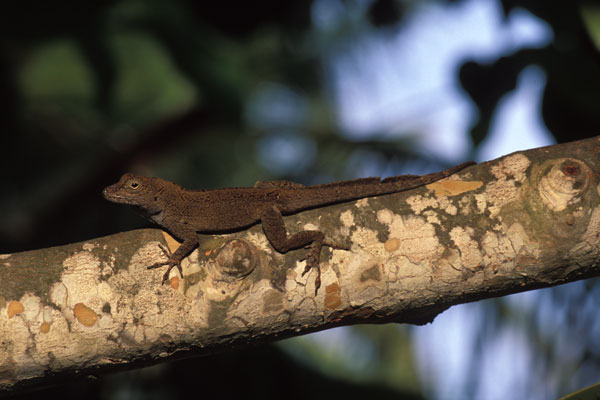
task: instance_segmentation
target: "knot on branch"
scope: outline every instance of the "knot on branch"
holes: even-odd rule
[[[215,277],[217,280],[232,281],[243,278],[251,273],[255,269],[257,262],[257,249],[250,243],[242,239],[235,239],[227,242],[218,250],[215,260]]]
[[[589,181],[591,177],[591,171],[585,164],[579,161],[571,159],[567,159],[559,162],[555,162],[553,166],[547,170],[540,180],[538,188],[540,196],[544,205],[553,211],[558,212],[563,210],[568,206],[579,202],[588,186]]]

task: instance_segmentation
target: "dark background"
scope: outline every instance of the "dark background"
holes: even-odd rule
[[[101,189],[129,171],[167,178],[189,188],[252,185],[256,180],[289,179],[307,184],[351,178],[357,154],[375,155],[377,169],[400,173],[415,166],[432,172],[450,166],[416,147],[409,136],[373,132],[368,139],[350,139],[338,123],[326,65],[328,53],[338,51],[355,36],[396,32],[409,22],[417,2],[405,0],[339,1],[341,14],[352,21],[326,37],[314,29],[310,10],[314,2],[297,0],[242,3],[223,0],[214,4],[194,1],[93,1],[5,2],[0,8],[0,136],[2,183],[0,234],[0,252],[8,253],[75,242],[148,225],[136,214],[102,200]],[[321,359],[298,355],[305,343],[293,342],[169,364],[69,385],[56,389],[65,398],[180,398],[189,387],[206,397],[211,394],[269,398],[296,398],[373,395],[379,398],[437,396],[429,380],[419,375],[412,356],[400,361],[385,354],[410,353],[411,331],[405,327],[353,327],[353,334],[375,350],[368,368],[377,373],[340,377],[323,367]],[[473,156],[488,134],[500,98],[515,89],[519,73],[534,64],[546,73],[541,112],[544,124],[559,143],[600,134],[600,55],[591,30],[600,26],[600,13],[594,2],[561,2],[505,0],[498,2],[505,16],[521,7],[546,22],[553,31],[553,42],[541,48],[525,48],[487,63],[466,59],[456,66],[456,79],[480,115],[469,130]],[[536,299],[540,306],[523,310],[502,298],[476,304],[482,317],[468,355],[467,382],[461,393],[467,399],[480,392],[483,361],[489,344],[505,325],[515,327],[524,335],[534,358],[527,394],[540,390],[550,399],[596,381],[600,371],[598,347],[599,327],[594,311],[600,294],[597,279],[542,291]],[[304,119],[288,119],[280,110],[295,104],[274,104],[272,109],[279,122],[267,124],[253,109],[257,87],[266,82],[275,82],[309,106]],[[296,167],[277,169],[264,163],[265,143],[281,143],[307,152]],[[547,331],[538,312],[550,309],[566,322],[557,330]],[[393,369],[409,372],[397,378],[378,379]],[[451,6],[461,1],[436,1]]]

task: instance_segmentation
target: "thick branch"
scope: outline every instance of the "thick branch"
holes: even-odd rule
[[[469,168],[446,180],[410,191],[308,211],[285,219],[290,233],[312,226],[325,232],[330,241],[349,245],[350,250],[324,250],[322,257],[322,287],[314,296],[314,272],[302,277],[304,249],[281,255],[272,249],[258,226],[238,234],[210,237],[183,264],[184,280],[174,270],[168,285],[161,285],[162,271],[145,269],[165,257],[159,242],[174,250],[176,243],[158,230],[134,231],[67,246],[0,256],[0,389],[7,390],[75,372],[88,373],[195,354],[200,355],[260,341],[270,341],[340,325],[389,322],[426,323],[451,305],[548,286],[599,275],[598,258],[600,218],[599,197],[599,138],[522,152]]]

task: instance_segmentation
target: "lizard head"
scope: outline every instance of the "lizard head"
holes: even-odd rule
[[[160,212],[162,209],[160,198],[160,194],[164,191],[163,184],[164,181],[158,178],[150,178],[136,175],[129,173],[125,173],[116,184],[106,187],[103,191],[103,197],[112,202],[134,206],[144,213],[151,215]]]

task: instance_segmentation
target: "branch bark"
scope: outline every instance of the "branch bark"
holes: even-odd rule
[[[599,172],[600,137],[582,141],[519,152],[466,169],[451,178],[410,191],[321,208],[285,218],[289,232],[313,226],[324,231],[330,240],[348,244],[352,250],[324,250],[322,257],[322,288],[314,295],[314,272],[302,277],[304,249],[281,255],[271,248],[258,225],[244,232],[203,238],[200,248],[183,262],[184,280],[174,270],[167,285],[161,285],[162,272],[145,267],[165,258],[159,243],[174,251],[178,243],[158,229],[133,231],[60,247],[0,256],[0,392],[52,382],[57,376],[100,373],[122,367],[131,368],[176,357],[205,354],[349,324],[398,322],[424,324],[452,305],[549,286],[600,275],[598,262],[600,229]]]

